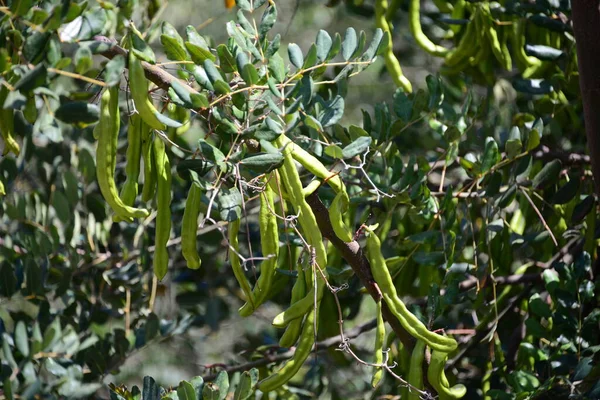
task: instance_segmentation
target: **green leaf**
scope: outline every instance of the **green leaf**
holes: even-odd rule
[[[197,400],[197,396],[193,386],[188,382],[186,381],[181,381],[178,386],[177,389],[177,395],[179,400]]]
[[[324,129],[335,124],[342,118],[344,112],[345,104],[344,99],[340,95],[336,95],[332,100],[322,105],[324,108],[318,119]]]
[[[191,72],[194,77],[194,78],[199,85],[205,89],[212,92],[215,90],[206,72],[203,68],[199,66],[195,66],[191,71]]]
[[[137,29],[132,25],[129,33],[130,43],[130,49],[138,59],[154,64],[156,61],[155,55],[153,51],[149,45],[145,41]]]
[[[515,90],[533,95],[542,95],[551,93],[555,90],[552,85],[549,81],[541,79],[515,79],[513,82],[513,86]]]
[[[317,35],[315,45],[316,43],[316,56],[319,63],[326,61],[333,44],[332,39],[328,32],[324,31],[325,30],[320,30]]]
[[[149,376],[145,376],[143,380],[142,400],[160,400],[161,397],[159,391],[159,387],[156,383],[153,378]]]
[[[231,222],[240,219],[242,215],[242,203],[243,201],[242,196],[239,191],[236,187],[232,188],[221,188],[221,189],[217,198],[217,202],[221,219],[224,221]]]
[[[429,92],[429,101],[428,106],[429,110],[433,111],[440,107],[444,99],[444,95],[443,88],[440,77],[435,77],[431,75],[426,76],[426,81]]]
[[[340,52],[341,48],[342,41],[341,36],[340,34],[336,32],[334,36],[333,43],[329,52],[326,58],[326,60],[330,60],[332,59]]]
[[[336,159],[343,159],[344,157],[342,148],[336,145],[330,145],[326,147],[325,146],[324,152],[329,156]]]
[[[342,153],[344,159],[348,159],[365,153],[369,148],[372,141],[371,137],[365,136],[361,136],[355,140],[347,146],[343,148]]]
[[[499,161],[500,157],[498,146],[496,142],[493,137],[487,137],[486,140],[484,153],[481,162],[481,174],[485,173],[488,171]]]
[[[304,121],[305,125],[313,129],[314,129],[318,132],[322,132],[323,128],[321,124],[317,119],[310,115],[306,115],[304,119]]]
[[[219,388],[216,384],[212,383],[209,382],[204,385],[202,395],[202,399],[205,400],[220,400],[220,392]]]
[[[91,124],[97,122],[99,119],[99,109],[96,105],[85,102],[70,102],[61,105],[55,112],[55,117],[63,122],[71,124]]]
[[[226,397],[228,393],[229,387],[229,380],[228,373],[225,371],[220,371],[217,376],[214,382],[214,384],[218,387],[220,392],[219,399],[220,400],[224,400]]]
[[[107,63],[105,67],[105,83],[110,87],[117,85],[120,83],[125,66],[126,62],[125,57],[117,55]]]
[[[36,88],[40,86],[46,85],[47,75],[47,70],[44,64],[39,64],[34,68],[30,70],[26,73],[15,83],[13,92],[20,91],[24,93],[29,92]]]
[[[158,120],[166,126],[168,127],[175,128],[179,128],[184,125],[180,122],[172,119],[162,114],[156,110],[154,113]]]
[[[236,0],[236,4],[241,10],[246,11],[248,12],[252,10],[251,4],[250,4],[249,0]]]
[[[196,397],[198,400],[202,400],[202,392],[204,385],[204,381],[202,377],[201,376],[197,376],[193,378],[192,378],[190,382],[190,383],[194,389]]]
[[[298,45],[294,43],[290,43],[288,46],[288,54],[290,62],[298,69],[302,68],[302,67],[304,63],[304,59],[302,51]]]
[[[350,27],[347,28],[345,33],[344,40],[342,43],[342,56],[344,60],[348,61],[352,56],[356,50],[358,45],[358,40],[356,32],[354,28]]]
[[[262,17],[258,28],[259,34],[259,41],[263,41],[267,33],[271,30],[275,23],[277,19],[277,8],[273,2],[265,11]]]
[[[559,188],[550,201],[553,204],[566,204],[572,200],[577,194],[579,190],[581,181],[579,177],[572,177],[569,181]]]
[[[249,62],[247,55],[243,52],[238,52],[236,59],[237,65],[241,75],[245,82],[250,86],[251,86],[257,83],[259,79],[257,71],[255,67],[251,64]]]
[[[276,169],[283,165],[284,158],[281,153],[272,154],[274,153],[260,153],[255,155],[252,155],[243,159],[239,163],[240,165],[249,169],[250,170],[259,174],[271,172],[271,171]]]
[[[555,159],[545,165],[535,176],[532,181],[532,185],[534,189],[538,190],[543,189],[557,182],[559,176],[562,169],[562,165],[561,160]]]
[[[219,71],[215,65],[210,59],[206,59],[203,65],[207,75],[210,81],[214,87],[215,91],[221,94],[225,94],[230,92],[231,90],[229,86],[224,80],[222,76]]]
[[[411,118],[413,110],[412,111],[413,103],[404,92],[402,89],[397,89],[394,95],[394,99],[393,108],[395,113],[401,120],[405,122],[409,122]]]
[[[34,31],[31,35],[27,37],[22,51],[24,56],[26,60],[33,64],[39,63],[45,56],[46,48],[52,35],[48,32],[41,33],[43,32]]]
[[[507,155],[507,157],[511,159],[515,157],[520,153],[522,149],[522,145],[520,132],[519,127],[513,126],[509,132],[509,138],[505,144],[505,148]]]
[[[227,46],[223,44],[217,45],[217,54],[218,52],[220,66],[222,71],[226,73],[232,73],[236,71],[236,63],[234,58]],[[203,62],[204,60],[200,61]]]
[[[366,50],[361,59],[364,61],[372,61],[376,56],[384,36],[384,32],[379,28],[377,28],[369,46]]]
[[[278,83],[282,83],[285,79],[286,75],[285,67],[283,59],[280,55],[276,53],[269,59],[268,63],[268,67],[273,77]]]
[[[549,306],[546,302],[542,300],[541,296],[537,292],[529,298],[529,310],[534,314],[541,317],[545,318],[549,318],[552,316],[552,312]]]
[[[14,334],[15,342],[16,347],[23,357],[29,357],[29,341],[28,337],[27,330],[24,320],[19,320],[16,325]]]
[[[190,56],[186,49],[183,39],[172,25],[165,21],[164,20],[161,27],[162,33],[160,37],[160,40],[164,48],[165,53],[169,60],[180,61],[186,61],[190,60]]]
[[[588,195],[580,202],[576,205],[571,216],[571,222],[573,225],[581,223],[586,216],[594,209],[595,203],[595,199],[593,195]]]
[[[525,44],[525,52],[527,55],[535,57],[541,60],[548,61],[553,61],[557,60],[562,57],[565,53],[561,50],[552,47],[541,45],[535,45]]]
[[[254,368],[249,371],[244,371],[241,375],[239,383],[234,394],[234,400],[245,400],[249,398],[252,394],[254,388],[258,381],[258,375],[259,377],[258,369]]]
[[[316,65],[317,63],[317,48],[315,44],[312,44],[309,49],[303,63],[302,68],[303,69],[307,69],[312,67]]]
[[[52,205],[58,217],[63,223],[67,223],[72,217],[72,209],[70,205],[68,200],[62,191],[53,191],[52,198]]]

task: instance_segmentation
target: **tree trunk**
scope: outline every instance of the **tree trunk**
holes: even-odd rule
[[[600,196],[600,0],[575,0],[571,2],[573,25],[577,46],[580,88],[584,110],[585,126],[591,163],[595,182],[596,194]]]

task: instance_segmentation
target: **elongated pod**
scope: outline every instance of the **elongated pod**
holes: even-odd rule
[[[136,109],[140,116],[151,128],[159,130],[164,130],[166,127],[157,117],[158,112],[148,97],[148,81],[145,76],[144,70],[141,61],[135,56],[133,51],[130,51],[128,59],[130,92]]]
[[[428,330],[426,326],[413,314],[408,310],[403,302],[398,296],[390,274],[381,251],[381,242],[375,233],[367,228],[367,250],[373,276],[381,291],[384,299],[390,310],[396,317],[409,334],[418,339],[422,340],[433,349],[449,353],[457,348],[457,343],[453,338],[442,336]]]
[[[189,190],[182,221],[181,235],[182,253],[187,263],[188,268],[192,269],[196,269],[200,268],[201,262],[198,252],[196,243],[198,223],[198,217],[200,213],[202,192],[200,186],[193,182]]]
[[[167,273],[169,260],[167,244],[170,237],[171,225],[171,212],[170,208],[171,198],[171,168],[169,159],[166,151],[164,142],[158,136],[154,140],[154,155],[156,163],[157,189],[157,208],[155,238],[155,252],[153,262],[155,275],[161,280]]]
[[[114,178],[117,141],[120,125],[120,119],[118,101],[118,87],[113,87],[104,91],[101,98],[100,121],[99,119],[96,170],[98,182],[102,195],[113,210],[119,216],[125,218],[146,218],[150,213],[145,209],[135,208],[125,205],[118,194]]]

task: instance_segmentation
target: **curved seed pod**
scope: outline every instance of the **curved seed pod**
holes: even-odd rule
[[[133,51],[130,50],[128,58],[130,92],[136,109],[143,120],[147,124],[153,129],[164,130],[166,127],[157,117],[158,112],[148,97],[148,84],[141,61],[135,56]]]
[[[344,191],[340,191],[334,199],[329,210],[329,215],[333,229],[336,235],[345,242],[353,242],[353,236],[352,232],[345,223],[343,217],[348,208],[349,200],[347,193]]]
[[[316,289],[313,285],[305,297],[292,305],[282,313],[275,317],[273,325],[277,327],[285,327],[289,322],[306,314],[314,307],[315,297],[316,290],[317,303],[321,301],[325,284],[317,268],[320,268],[323,274],[327,277],[327,273],[325,267],[327,264],[327,256],[321,233],[318,227],[314,214],[305,199],[302,186],[298,172],[294,163],[293,155],[297,146],[284,146],[290,141],[283,134],[273,143],[278,147],[284,147],[284,162],[279,171],[282,182],[297,215],[300,225],[308,243],[314,249],[316,265],[308,269],[311,278],[310,282],[316,282]]]
[[[147,202],[154,198],[156,187],[157,176],[156,175],[156,161],[154,155],[154,149],[152,135],[152,131],[149,131],[146,135],[142,137],[142,145],[141,152],[144,165],[144,184],[142,190],[142,201]]]
[[[262,261],[261,266],[260,274],[253,291],[253,304],[247,303],[239,309],[239,314],[243,316],[249,316],[259,306],[265,301],[270,291],[273,280],[276,270],[277,259],[279,255],[279,234],[277,220],[275,213],[274,194],[272,189],[266,181],[265,188],[260,197],[260,203],[259,220],[261,243],[263,257],[270,257]]]
[[[411,355],[409,371],[407,381],[412,387],[408,387],[408,400],[420,400],[420,394],[411,388],[415,388],[422,391],[424,387],[423,374],[423,370],[422,366],[425,353],[425,343],[418,339]]]
[[[170,237],[171,225],[171,212],[170,208],[171,198],[171,168],[169,159],[166,151],[164,142],[157,136],[154,140],[154,156],[156,163],[157,191],[157,209],[155,239],[155,251],[153,260],[154,272],[158,279],[162,279],[167,273],[169,260],[167,244]]]
[[[278,344],[282,347],[290,347],[296,343],[301,332],[303,318],[298,318],[290,322],[280,340]],[[293,303],[303,298],[306,294],[306,283],[303,270],[301,264],[298,264],[298,276],[292,290],[290,303]]]
[[[444,372],[444,368],[447,357],[447,353],[435,350],[433,350],[431,356],[430,364],[428,368],[427,375],[429,383],[431,384],[438,393],[441,400],[458,399],[464,396],[467,390],[464,385],[460,384],[450,387]]]
[[[293,158],[309,171],[317,177],[328,183],[336,193],[346,190],[341,179],[338,174],[330,171],[315,157],[299,146],[294,143],[283,134],[282,134],[278,140],[279,142],[278,147],[286,146],[287,151],[291,154]]]
[[[244,273],[244,271],[241,265],[239,255],[239,243],[238,236],[240,225],[240,220],[238,219],[229,223],[228,236],[229,244],[235,252],[230,252],[230,261],[234,275],[240,287],[246,296],[250,304],[254,307],[254,300],[252,291],[249,283]]]
[[[104,91],[101,100],[101,111],[98,131],[99,135],[98,140],[96,170],[98,182],[102,195],[117,215],[126,218],[146,218],[150,213],[145,209],[135,208],[125,205],[118,195],[114,179],[116,152],[117,140],[120,124],[118,101],[118,87],[114,87]]]
[[[375,5],[375,14],[376,24],[388,37],[388,47],[383,55],[387,70],[397,86],[401,88],[408,93],[412,93],[412,84],[404,74],[398,60],[393,51],[393,47],[390,24],[386,18],[386,16],[388,9],[388,0],[376,0]]]
[[[426,326],[413,314],[408,310],[403,302],[398,296],[384,258],[381,252],[381,242],[375,233],[367,228],[367,243],[368,258],[371,265],[371,270],[375,280],[380,287],[383,297],[391,311],[398,319],[404,328],[414,337],[423,341],[433,349],[444,352],[449,353],[457,348],[457,343],[453,338],[442,336],[428,330]]]
[[[434,44],[423,32],[420,20],[420,0],[411,0],[409,6],[409,23],[411,32],[417,44],[424,50],[430,54],[437,56],[443,57],[450,51],[444,47]],[[445,2],[438,1],[440,4]],[[442,11],[447,12],[452,10]]]
[[[377,304],[377,323],[375,337],[375,344],[374,349],[375,355],[374,364],[382,364],[384,361],[384,348],[383,348],[385,340],[385,323],[383,319],[382,310],[382,301],[380,300]],[[371,383],[372,387],[376,387],[382,379],[384,371],[382,367],[374,367],[374,374]]]
[[[197,236],[198,221],[198,217],[200,213],[201,204],[202,190],[196,183],[192,183],[187,197],[183,216],[181,234],[181,239],[182,253],[187,263],[188,268],[192,269],[196,269],[200,268],[201,260],[198,253],[196,240]]]
[[[314,344],[314,330],[315,314],[318,313],[318,309],[312,311],[308,314],[304,323],[301,335],[296,350],[292,359],[288,360],[282,368],[257,384],[257,388],[263,392],[267,392],[275,390],[289,381],[298,371],[309,356]]]
[[[130,119],[128,129],[126,160],[125,175],[126,173],[126,180],[123,185],[120,193],[120,197],[124,204],[132,207],[138,194],[138,182],[140,170],[140,163],[142,148],[142,139],[150,129],[137,114],[133,114]],[[113,221],[118,222],[125,219],[118,216],[114,216]]]

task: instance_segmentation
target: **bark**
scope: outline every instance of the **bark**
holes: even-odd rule
[[[596,194],[600,195],[600,39],[600,2],[596,0],[576,0],[571,2],[574,33],[576,38],[579,74],[580,89],[583,103],[586,133],[593,174],[595,179]]]

